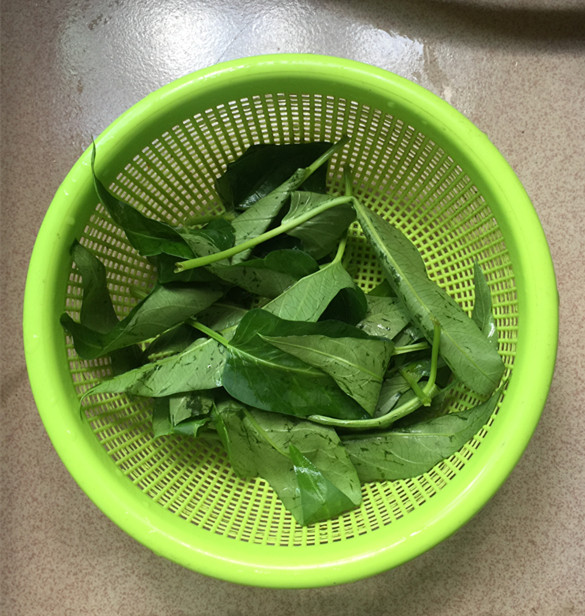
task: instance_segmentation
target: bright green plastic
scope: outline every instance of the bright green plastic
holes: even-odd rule
[[[69,246],[78,237],[105,261],[115,288],[114,300],[121,315],[131,309],[132,286],[147,287],[152,273],[98,207],[91,180],[89,148],[75,164],[57,192],[44,220],[31,259],[25,295],[24,336],[27,364],[35,400],[51,440],[69,471],[95,504],[118,525],[156,553],[203,574],[254,586],[305,587],[344,583],[381,572],[416,557],[454,532],[482,507],[504,481],[525,449],[544,407],[554,368],[558,329],[558,303],[552,262],[539,220],[517,177],[485,135],[454,109],[429,92],[389,72],[351,61],[312,55],[274,55],[231,61],[187,76],[150,95],[119,118],[96,140],[98,172],[107,185],[150,215],[177,222],[199,211],[218,211],[212,179],[251,143],[351,138],[350,146],[332,163],[331,191],[341,188],[341,166],[351,164],[359,197],[405,231],[421,250],[430,275],[470,311],[473,304],[473,261],[479,259],[491,287],[507,381],[501,404],[487,426],[458,453],[417,479],[364,485],[364,505],[338,519],[304,528],[297,525],[263,480],[244,482],[233,475],[220,449],[179,437],[151,438],[149,404],[114,395],[84,405],[84,418],[79,414],[79,394],[110,372],[107,360],[79,361],[59,324],[59,316],[65,308],[75,316],[80,304],[80,280],[70,265]],[[348,245],[348,256],[360,265],[357,281],[366,289],[379,282],[379,270],[356,229]],[[469,395],[461,395],[453,411],[472,401]]]

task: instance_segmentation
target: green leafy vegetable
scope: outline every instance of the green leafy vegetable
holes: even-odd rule
[[[213,405],[213,398],[206,398],[209,403],[208,407],[201,406],[201,410],[198,408],[178,421],[177,413],[173,409],[180,408],[190,405],[194,399],[192,395],[188,396],[177,396],[161,398],[157,398],[154,403],[153,410],[153,432],[155,437],[173,434],[180,434],[188,436],[197,437],[202,429],[211,422],[211,409]]]
[[[497,329],[493,312],[491,293],[485,276],[478,263],[474,262],[474,275],[475,301],[472,313],[472,318],[478,327],[482,332],[490,344],[497,350],[498,344],[498,340]]]
[[[485,402],[471,409],[420,422],[401,429],[395,429],[380,433],[345,436],[343,442],[351,460],[355,467],[362,482],[403,479],[419,475],[429,470],[440,461],[456,452],[485,425],[496,408],[501,393],[499,390]]]
[[[95,148],[92,159],[96,193],[113,220],[124,229],[130,243],[155,267],[159,282],[122,321],[117,318],[107,289],[107,272],[100,261],[76,242],[71,252],[82,279],[83,297],[78,324],[66,313],[60,320],[72,337],[79,356],[89,359],[110,355],[115,374],[83,395],[122,393],[153,398],[153,435],[185,435],[194,439],[219,438],[237,475],[246,478],[260,477],[267,481],[300,525],[313,524],[342,514],[361,504],[361,482],[416,477],[459,449],[486,424],[496,408],[503,388],[496,389],[503,374],[489,284],[477,262],[474,267],[475,302],[471,318],[428,276],[421,255],[402,233],[353,197],[347,174],[345,195],[326,195],[327,170],[324,164],[348,142],[345,138],[333,145],[324,143],[250,147],[216,182],[226,213],[221,216],[197,218],[177,227],[151,219],[112,195],[95,175]],[[387,277],[366,295],[354,282],[352,264],[344,257],[348,233],[353,237],[356,219]],[[449,414],[451,398],[469,390],[488,400],[469,410]]]
[[[356,285],[352,283],[351,285],[339,289],[320,316],[318,320],[336,320],[355,325],[359,323],[366,316],[367,308],[367,301],[364,292]]]
[[[299,523],[306,525],[335,516],[361,503],[360,482],[336,431],[290,417],[250,409],[230,401],[218,408],[216,419],[220,424],[218,432],[227,450],[231,464],[238,474],[244,477],[260,476],[267,480]]]
[[[145,397],[163,397],[178,393],[196,390],[203,390],[221,386],[221,377],[225,361],[225,351],[223,345],[212,339],[198,339],[184,350],[177,354],[146,364],[135,369],[103,381],[88,391],[85,395],[108,393],[120,393],[124,392]]]
[[[191,227],[176,229],[185,243],[191,249],[190,257],[205,257],[228,249],[234,246],[235,235],[232,225],[226,218],[218,217],[209,221],[202,227]],[[150,262],[156,267],[160,284],[172,282],[217,282],[221,281],[213,272],[206,269],[191,270],[176,272],[175,268],[177,261],[176,257],[166,253],[162,253],[149,257]]]
[[[396,298],[392,297],[383,297],[367,294],[367,312],[364,318],[358,325],[361,329],[370,334],[384,337],[392,340],[409,324],[410,317],[400,301]]]
[[[174,395],[169,397],[169,416],[171,423],[175,426],[186,420],[194,418],[209,417],[215,401],[213,391],[199,391],[197,392],[190,392],[186,394]]]
[[[288,234],[299,239],[304,250],[316,259],[320,259],[326,256],[336,249],[340,239],[345,233],[350,224],[355,220],[355,213],[352,203],[349,201],[333,209],[326,210],[290,230]],[[332,198],[328,195],[310,192],[304,192],[294,191],[291,196],[291,204],[288,212],[282,220],[283,224],[295,220],[318,207],[329,202]]]
[[[329,519],[355,507],[360,502],[361,498],[353,500],[336,485],[316,466],[292,444],[289,449],[289,455],[294,467],[295,475],[299,489],[299,505],[300,513],[297,511],[297,518],[300,523],[306,525]],[[357,486],[359,483],[359,479],[353,483]],[[351,468],[349,463],[345,468]]]
[[[412,391],[409,384],[399,372],[386,380],[382,385],[380,396],[375,413],[375,417],[382,417],[388,414],[395,408],[406,401],[409,401],[416,397]]]
[[[373,338],[362,338],[346,336],[335,337],[321,333],[310,334],[305,333],[298,335],[263,336],[269,343],[330,375],[344,392],[359,403],[362,408],[371,416],[374,414],[383,380],[392,352],[393,345],[390,341]],[[320,323],[311,328],[318,332]]]
[[[166,254],[159,254],[148,258],[149,262],[154,266],[157,272],[158,280],[159,284],[166,284],[174,282],[215,283],[221,283],[221,280],[205,268],[176,272],[175,269],[177,261],[177,257]]]
[[[362,431],[370,429],[383,429],[400,419],[416,410],[440,391],[435,382],[438,370],[438,352],[441,332],[439,324],[435,321],[431,358],[431,366],[428,380],[422,388],[416,390],[416,397],[405,402],[398,407],[385,414],[361,420],[343,419],[338,419],[321,415],[314,415],[309,417],[310,420],[323,425],[335,426],[349,430],[354,429]],[[408,378],[403,371],[402,375],[412,389],[414,380]]]
[[[263,307],[273,314],[283,319],[307,321],[316,321],[320,318],[340,292],[345,289],[351,289],[359,297],[362,293],[341,263],[341,258],[343,251],[344,243],[342,243],[335,259],[312,274],[301,279],[290,287],[288,290]]]
[[[386,279],[385,279],[377,285],[368,292],[368,296],[377,297],[397,297],[394,291]]]
[[[414,246],[405,236],[375,213],[358,204],[356,208],[360,224],[371,244],[392,287],[412,316],[413,321],[430,342],[433,334],[433,321],[438,321],[441,327],[441,354],[458,378],[477,394],[485,396],[490,395],[497,386],[503,374],[504,366],[500,356],[476,325],[444,290],[428,278],[423,260]]]
[[[393,424],[392,429],[401,429],[408,426],[444,416],[449,413],[449,404],[457,398],[456,389],[461,385],[456,381],[452,381],[439,391],[433,398],[429,406],[422,406],[412,413],[400,419]],[[414,393],[408,393],[404,396],[414,396]]]
[[[113,306],[107,284],[105,267],[99,259],[89,250],[75,241],[70,251],[72,258],[82,278],[83,297],[80,312],[80,323],[84,327],[104,334],[118,325],[118,319]],[[140,348],[136,346],[131,346],[109,353],[113,374],[118,374],[134,368],[142,364],[144,360],[143,354]]]
[[[266,195],[258,200],[250,207],[234,219],[233,224],[235,231],[236,243],[241,244],[265,231],[270,225],[292,193],[301,187],[308,179],[316,171],[334,154],[345,145],[346,140],[342,139],[323,153],[311,165],[297,170],[288,178]],[[242,261],[249,255],[249,251],[243,251],[233,257],[232,264]]]
[[[252,258],[234,265],[226,265],[214,264],[210,266],[210,270],[220,279],[238,286],[258,296],[273,298],[277,296],[301,278],[317,271],[319,267],[315,259],[304,251],[290,250],[276,250],[271,252],[263,258]]]
[[[158,286],[130,312],[128,316],[119,322],[107,332],[96,331],[76,322],[67,314],[61,315],[61,323],[73,337],[76,351],[83,359],[93,359],[110,353],[115,350],[147,340],[183,322],[188,318],[212,304],[223,295],[223,291],[215,288],[185,286],[177,283],[173,285]]]
[[[264,410],[302,417],[317,413],[331,417],[356,418],[363,416],[363,412],[357,403],[339,388],[334,379],[325,372],[272,345],[266,337],[278,336],[284,331],[290,331],[295,322],[287,322],[274,316],[265,310],[256,309],[247,313],[240,323],[231,341],[225,343],[228,355],[222,377],[222,385],[230,395],[248,405]]]
[[[111,194],[96,175],[95,169],[96,149],[94,144],[91,162],[96,192],[100,201],[116,224],[124,230],[131,245],[143,256],[151,256],[165,254],[187,259],[192,257],[193,253],[180,234],[175,228],[165,223],[148,218],[130,205]]]
[[[304,223],[308,220],[331,209],[348,203],[349,198],[343,197],[328,197],[311,210],[302,212],[298,215],[263,233],[252,235],[230,248],[219,252],[177,263],[175,268],[175,272],[182,272],[186,270],[209,265],[230,258],[232,264],[239,263],[248,257],[251,250],[260,244],[288,232],[292,229]],[[262,203],[259,202],[240,216],[249,215]],[[237,225],[239,217],[232,224]]]
[[[115,312],[107,286],[106,271],[101,261],[94,256],[92,252],[75,241],[70,251],[72,258],[82,278],[83,296],[80,314],[80,324],[99,332],[107,332],[119,322]]]
[[[178,353],[184,350],[195,341],[199,334],[194,328],[186,324],[180,324],[164,332],[155,338],[147,347],[145,351],[152,361],[171,355]]]
[[[181,236],[191,249],[194,255],[200,256],[204,256],[228,249],[234,245],[235,241],[235,232],[233,226],[230,221],[223,217],[218,217],[211,220],[202,227],[189,227],[179,229]]]
[[[249,308],[226,301],[221,300],[216,302],[209,308],[201,312],[197,316],[197,320],[215,331],[219,331],[226,337],[226,330],[234,328],[240,321],[247,312]]]
[[[237,159],[229,164],[225,172],[216,182],[216,189],[227,210],[246,209],[276,189],[299,169],[307,167],[329,149],[332,144],[324,142],[276,145],[270,144],[252,145]],[[321,167],[301,184],[305,190],[312,190],[322,193],[326,191],[326,167]]]
[[[421,363],[419,362],[414,362],[407,365],[400,370],[388,374],[382,385],[375,413],[377,417],[386,415],[402,401],[403,402],[405,398],[405,394],[412,392],[411,385],[405,375],[410,375],[411,379],[418,383],[425,377],[429,378],[431,373],[430,366],[430,362]]]

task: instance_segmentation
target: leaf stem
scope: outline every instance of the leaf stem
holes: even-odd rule
[[[230,345],[229,341],[223,336],[214,330],[206,326],[202,323],[194,319],[190,319],[189,323],[192,327],[200,331],[221,344],[226,347],[229,347]]]
[[[393,351],[393,355],[401,355],[409,353],[429,349],[429,344],[425,341],[409,345],[401,346],[396,346]]]
[[[440,325],[437,319],[433,318],[433,339],[431,357],[431,368],[429,378],[429,382],[435,383],[438,369],[438,364],[440,343],[441,331]]]
[[[430,406],[431,402],[431,398],[428,393],[423,390],[417,381],[408,371],[402,367],[398,369],[400,374],[404,379],[408,385],[420,401],[424,406]]]
[[[368,419],[349,420],[339,419],[321,415],[311,415],[307,419],[318,424],[347,429],[362,430],[382,429],[386,428],[403,417],[413,412],[424,404],[417,396],[392,410],[386,414],[379,417]],[[437,372],[441,331],[439,323],[435,320],[434,325],[433,344],[432,349],[431,368],[429,378],[425,386],[421,389],[423,396],[427,396],[431,400],[440,390],[435,383]]]
[[[175,266],[175,273],[178,273],[199,267],[205,266],[218,261],[229,258],[239,253],[253,248],[261,243],[293,229],[321,213],[339,205],[347,203],[353,199],[344,196],[339,197],[333,197],[319,206],[302,215],[288,221],[272,229],[228,249],[208,255],[176,263]]]
[[[346,168],[343,175],[344,183],[345,195],[349,197],[353,197],[353,190],[352,183],[353,177],[351,168]]]
[[[346,246],[347,246],[347,233],[343,235],[343,236],[338,245],[336,253],[331,263],[338,263],[342,261]]]
[[[306,178],[307,178],[326,162],[336,153],[342,149],[349,141],[349,137],[346,135],[344,135],[334,144],[329,148],[318,158],[310,165],[306,169]]]

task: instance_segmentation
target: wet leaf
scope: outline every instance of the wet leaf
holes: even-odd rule
[[[411,315],[414,323],[424,334],[428,341],[432,341],[434,322],[439,322],[441,329],[441,355],[457,377],[478,395],[487,396],[496,388],[504,372],[504,365],[499,355],[474,322],[444,290],[428,278],[423,260],[414,245],[397,229],[375,213],[358,204],[357,209],[359,221],[377,256],[390,284]]]
[[[403,427],[375,433],[346,436],[343,441],[350,458],[356,468],[362,482],[403,479],[419,475],[429,470],[436,464],[461,449],[487,422],[496,408],[501,393],[498,389],[487,401],[469,410],[449,414]]]

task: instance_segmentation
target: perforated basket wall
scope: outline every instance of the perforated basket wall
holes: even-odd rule
[[[227,82],[212,104],[195,99],[190,113],[162,115],[146,144],[137,139],[122,143],[125,159],[107,167],[110,189],[146,214],[176,224],[193,215],[222,211],[213,184],[228,164],[253,144],[332,140],[348,135],[351,142],[331,162],[329,174],[330,192],[340,191],[342,168],[352,166],[358,198],[405,232],[421,251],[430,275],[470,313],[473,303],[473,263],[478,260],[489,281],[507,380],[514,374],[519,332],[517,278],[510,249],[500,226],[502,213],[482,190],[476,171],[441,142],[441,128],[416,120],[416,114],[404,113],[407,103],[380,105],[381,97],[369,96],[367,84],[352,82],[343,87],[343,73],[337,74],[338,85],[302,77],[302,70],[286,78],[286,64],[255,79]],[[220,447],[180,436],[152,438],[150,401],[116,395],[88,398],[82,411],[104,456],[105,472],[123,476],[129,491],[138,490],[154,504],[150,509],[154,528],[159,509],[165,511],[166,528],[180,528],[181,537],[188,537],[190,527],[220,538],[224,551],[231,541],[236,555],[242,543],[255,546],[255,568],[262,569],[262,560],[280,562],[278,577],[252,579],[240,554],[239,573],[211,571],[227,579],[273,585],[315,585],[361,577],[360,571],[338,573],[345,565],[337,565],[338,577],[286,578],[287,549],[296,571],[319,561],[319,548],[341,543],[339,561],[367,558],[360,551],[360,537],[379,537],[380,548],[418,531],[406,522],[415,512],[428,509],[427,519],[432,518],[434,503],[480,451],[503,410],[498,408],[487,425],[461,450],[422,476],[400,481],[365,484],[362,506],[333,520],[306,527],[299,527],[264,480],[243,481],[233,473]],[[111,293],[120,317],[126,314],[136,302],[136,290],[147,290],[155,279],[149,264],[135,252],[95,199],[86,204],[80,242],[96,253],[108,269]],[[358,283],[367,291],[381,280],[380,269],[356,225],[352,229],[345,260]],[[111,373],[108,360],[81,361],[67,338],[68,368],[78,395]],[[77,318],[82,296],[80,276],[72,269],[67,282],[64,309]],[[417,555],[411,553],[361,569],[367,573]],[[474,401],[466,393],[453,398],[452,410],[457,411]],[[423,551],[462,522],[462,518],[416,549]],[[164,97],[164,104],[173,107],[173,94]],[[383,78],[382,71],[372,73],[378,83]],[[199,570],[195,555],[193,563],[181,562]]]

